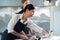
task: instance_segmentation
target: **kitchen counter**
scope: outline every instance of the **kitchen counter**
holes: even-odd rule
[[[53,37],[41,38],[41,40],[60,40],[60,36],[51,36]],[[21,39],[15,39],[18,40],[23,40]]]
[[[54,36],[46,38],[41,38],[41,40],[60,40],[60,36]]]

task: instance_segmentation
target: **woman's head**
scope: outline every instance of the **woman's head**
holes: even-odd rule
[[[31,4],[27,4],[29,5],[26,5],[26,7],[16,14],[22,14],[22,13],[26,14],[26,17],[29,17],[33,16],[35,7]]]
[[[27,17],[32,17],[34,14],[34,9],[35,9],[33,5],[32,4],[28,4],[24,9],[24,11]]]
[[[23,0],[21,1],[22,3],[22,9],[26,7],[25,6],[29,4],[29,0]]]

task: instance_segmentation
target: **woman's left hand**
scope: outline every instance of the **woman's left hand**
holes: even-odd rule
[[[49,33],[45,30],[42,30],[42,34],[44,35]]]

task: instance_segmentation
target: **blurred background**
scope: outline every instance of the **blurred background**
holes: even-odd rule
[[[30,19],[39,26],[44,28],[45,30],[50,31],[52,30],[55,36],[56,35],[60,35],[60,31],[59,33],[60,27],[59,28],[60,24],[60,20],[59,22],[60,18],[59,20],[60,14],[60,5],[59,7],[60,3],[59,4],[60,1],[58,0],[29,0],[31,4],[33,4],[35,7],[36,8],[35,11],[34,16]],[[13,15],[16,13],[17,10],[18,12],[21,7],[21,0],[0,0],[0,38],[1,40],[1,36],[2,32],[6,29],[8,23],[12,16]]]

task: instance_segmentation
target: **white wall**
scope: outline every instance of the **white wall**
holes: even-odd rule
[[[21,0],[0,0],[0,6],[20,6],[21,4]],[[38,6],[41,5],[39,6],[43,6],[44,2],[43,4],[43,0],[30,0],[30,4],[31,3]]]
[[[21,4],[21,0],[0,0],[0,6],[20,6]]]
[[[51,29],[53,29],[54,35],[60,35],[60,11],[59,6],[52,6],[50,10],[51,10]]]

